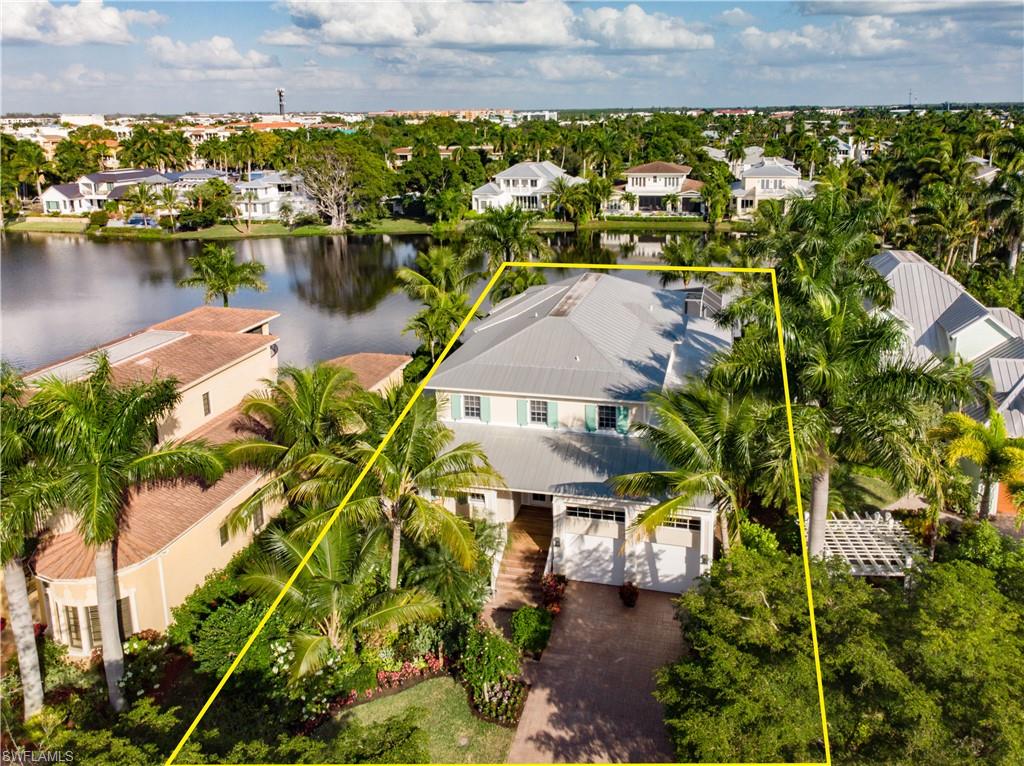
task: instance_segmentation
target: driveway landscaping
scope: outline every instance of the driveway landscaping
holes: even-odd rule
[[[552,639],[540,662],[529,662],[525,673],[532,687],[508,757],[511,763],[590,762],[671,762],[675,760],[664,729],[661,705],[653,697],[655,669],[679,658],[682,650],[681,630],[674,618],[670,595],[642,590],[636,608],[624,608],[614,587],[570,581],[561,613],[556,619]]]

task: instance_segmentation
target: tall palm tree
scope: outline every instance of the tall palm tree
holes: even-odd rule
[[[179,287],[203,287],[205,291],[204,301],[208,303],[215,297],[220,296],[225,307],[229,306],[229,297],[242,288],[263,292],[267,290],[267,285],[260,277],[265,273],[265,265],[256,261],[235,262],[235,250],[229,246],[220,246],[214,243],[207,243],[200,252],[188,257],[187,261],[194,274],[177,282]]]
[[[38,422],[37,449],[53,461],[51,478],[61,482],[64,505],[78,517],[78,530],[85,544],[94,550],[97,599],[104,667],[111,706],[119,712],[126,703],[120,686],[124,665],[118,621],[114,550],[122,514],[134,490],[154,482],[192,478],[211,483],[223,474],[222,460],[202,441],[171,441],[158,445],[153,442],[154,427],[172,411],[180,397],[175,380],[167,379],[115,385],[112,365],[105,354],[95,355],[89,377],[70,382],[54,377],[43,379],[30,405]]]
[[[989,203],[989,212],[997,228],[1007,242],[1008,256],[1007,265],[1012,276],[1017,270],[1024,234],[1024,175],[1020,172],[1002,172],[986,193]]]
[[[689,382],[680,389],[654,393],[648,398],[658,424],[637,423],[630,428],[649,445],[653,454],[666,465],[663,470],[641,472],[614,477],[610,483],[618,494],[645,497],[667,497],[639,515],[631,529],[651,537],[658,528],[689,507],[701,496],[710,495],[716,508],[724,554],[728,554],[738,535],[739,524],[749,500],[757,456],[756,435],[758,416],[754,396],[721,391],[698,379]]]
[[[153,190],[152,185],[141,183],[132,186],[126,191],[122,199],[123,203],[128,207],[129,211],[139,213],[148,218],[155,210],[157,202],[157,197]]]
[[[436,360],[437,356],[469,311],[469,288],[479,278],[479,274],[469,270],[467,256],[458,255],[448,248],[435,247],[416,255],[416,270],[404,267],[397,272],[396,277],[410,297],[423,302],[424,308],[411,317],[404,330],[413,333],[429,351],[431,361]]]
[[[1024,483],[1024,438],[1010,437],[1007,433],[1004,416],[992,407],[989,412],[987,424],[979,422],[967,415],[957,412],[947,414],[940,425],[930,435],[943,444],[946,460],[953,467],[960,465],[962,460],[971,463],[979,469],[981,498],[979,514],[983,519],[990,516],[992,487],[996,482],[1008,484],[1013,491]]]
[[[932,234],[936,238],[937,256],[945,273],[951,273],[957,266],[962,247],[976,232],[976,220],[968,200],[956,191],[952,185],[937,182],[926,187],[922,203],[915,211],[919,228]]]
[[[546,284],[546,278],[542,269],[526,268],[509,268],[491,290],[489,297],[493,303],[496,303],[519,294],[531,287]]]
[[[35,187],[38,199],[42,194],[42,177],[50,170],[50,163],[46,160],[44,152],[40,146],[30,141],[18,141],[10,165],[20,185]]]
[[[291,632],[290,639],[295,655],[292,667],[292,681],[313,674],[325,666],[333,654],[353,649],[360,630],[394,630],[404,625],[440,618],[442,612],[438,599],[416,587],[380,591],[377,578],[387,561],[387,540],[382,527],[365,533],[349,520],[340,519],[333,523],[296,579],[288,588],[277,612],[301,626]],[[263,536],[261,553],[253,559],[239,579],[243,589],[270,602],[284,589],[292,574],[300,565],[313,539],[308,532],[287,532],[274,526]]]
[[[168,184],[160,189],[159,200],[171,219],[172,231],[176,231],[176,216],[179,204],[177,193],[175,189]]]
[[[530,228],[537,218],[536,212],[522,210],[512,204],[504,207],[491,208],[486,211],[468,227],[468,244],[471,252],[481,254],[489,258],[492,273],[503,262],[519,260],[532,260],[547,252],[548,249],[541,237]]]
[[[248,395],[241,404],[240,438],[221,446],[222,453],[230,464],[251,466],[260,470],[269,478],[260,488],[231,512],[227,521],[234,530],[246,528],[256,510],[265,504],[288,499],[289,492],[306,477],[302,469],[303,461],[316,452],[327,451],[351,439],[351,433],[362,423],[352,410],[349,399],[358,389],[353,372],[339,365],[319,363],[310,367],[301,368],[289,365],[281,367],[276,380],[264,380],[265,389]]]
[[[405,536],[420,544],[437,543],[449,550],[464,568],[472,568],[477,556],[473,533],[466,521],[447,510],[440,499],[459,495],[474,487],[499,487],[505,484],[477,443],[469,442],[450,446],[454,433],[437,419],[437,402],[435,398],[418,397],[368,474],[360,490],[364,496],[350,500],[344,511],[346,516],[366,524],[385,524],[391,536],[389,588],[398,589],[401,542]],[[306,461],[314,475],[294,492],[295,499],[325,508],[339,501],[354,477],[375,451],[383,436],[395,422],[413,394],[413,386],[395,387],[383,395],[369,394],[361,395],[356,407],[366,427],[350,451],[341,456],[318,454]]]

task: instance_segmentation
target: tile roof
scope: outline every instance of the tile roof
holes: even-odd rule
[[[173,330],[191,332],[217,331],[235,333],[245,332],[279,317],[279,312],[266,310],[203,305],[180,315],[153,325],[150,329],[159,330]]]
[[[278,340],[277,336],[258,334],[216,332],[188,333],[179,340],[160,347],[142,356],[125,361],[114,366],[114,377],[116,382],[126,382],[150,380],[155,376],[175,378],[182,387],[203,378],[219,369],[270,345]]]
[[[120,569],[136,564],[166,547],[184,534],[193,526],[221,506],[234,495],[260,476],[255,469],[239,468],[228,473],[209,488],[196,482],[182,482],[158,485],[140,490],[132,494],[123,513],[115,553],[115,568]],[[31,563],[37,575],[48,580],[72,580],[92,577],[94,573],[94,551],[86,546],[77,530],[44,538],[36,552]],[[221,415],[190,434],[189,438],[206,440],[212,443],[222,443],[237,437],[234,424],[239,414],[237,407]]]
[[[628,168],[623,172],[628,175],[633,174],[679,174],[686,175],[693,169],[689,166],[676,164],[671,162],[659,161],[655,161]]]
[[[340,356],[329,360],[325,363],[346,367],[354,373],[357,381],[362,388],[370,390],[384,381],[397,371],[401,370],[412,361],[412,357],[407,355],[362,352],[353,354]]]

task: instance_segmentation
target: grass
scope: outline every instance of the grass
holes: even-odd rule
[[[38,232],[61,233],[80,233],[84,231],[88,224],[88,220],[83,218],[78,220],[65,220],[57,219],[46,221],[21,222],[8,225],[5,230],[15,232]]]
[[[841,471],[834,474],[833,491],[839,495],[847,512],[870,513],[879,512],[900,497],[901,493],[895,490],[889,482],[868,472],[863,472],[854,468],[847,472]]]
[[[430,763],[502,763],[506,761],[514,734],[513,730],[485,722],[475,717],[470,710],[465,690],[451,677],[440,677],[425,681],[405,691],[355,707],[343,714],[342,718],[326,724],[317,731],[316,736],[323,739],[331,739],[349,717],[362,724],[377,723],[412,708],[420,708],[424,713],[419,725],[428,735],[428,754]]]

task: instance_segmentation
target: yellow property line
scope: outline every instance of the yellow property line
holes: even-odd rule
[[[799,525],[820,711],[822,724],[826,766],[832,766],[812,593],[809,559],[800,488],[800,483],[782,327],[782,317],[775,269],[750,267],[713,267],[625,264],[604,264],[513,261],[502,263],[492,276],[416,390],[367,462],[298,565],[267,610],[238,654],[166,761],[165,766],[171,766],[178,755],[268,622],[271,616],[308,563],[314,552],[388,444],[403,421],[484,301],[507,268],[549,268],[607,270],[768,274],[771,278],[781,366]],[[793,764],[770,763],[716,763],[709,766],[820,766],[820,762]],[[235,764],[230,766],[256,766],[248,764]],[[537,763],[525,766],[542,766]]]

